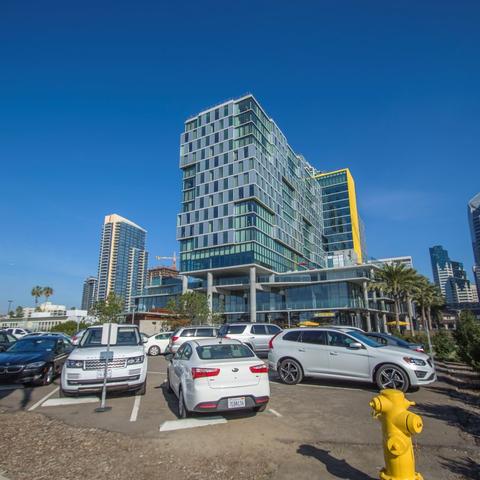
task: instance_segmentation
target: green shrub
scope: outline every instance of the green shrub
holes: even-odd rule
[[[453,335],[457,345],[457,349],[460,359],[477,369],[480,369],[480,323],[471,312],[462,312],[455,331]]]
[[[51,332],[60,332],[70,336],[74,335],[78,330],[81,330],[86,328],[90,326],[83,322],[80,322],[78,326],[76,321],[68,321],[67,322],[59,324],[55,326],[50,329]]]
[[[435,357],[439,359],[448,360],[455,360],[457,357],[457,347],[455,342],[452,336],[448,331],[444,329],[440,329],[432,338],[433,348],[435,353]]]

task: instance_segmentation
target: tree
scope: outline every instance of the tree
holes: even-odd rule
[[[46,302],[47,302],[49,297],[53,295],[54,292],[52,288],[47,286],[42,288],[42,294],[45,298]]]
[[[421,313],[424,324],[428,321],[428,325],[429,329],[432,329],[431,312],[432,307],[440,307],[445,303],[438,287],[430,282],[425,276],[418,275],[418,280],[415,286],[413,294],[413,299],[421,309]]]
[[[23,318],[24,314],[23,307],[19,306],[17,306],[15,312],[15,318]]]
[[[456,345],[454,340],[451,335],[447,330],[443,329],[439,329],[437,333],[433,337],[433,342],[435,354],[436,358],[447,360],[451,360],[455,359],[456,351]]]
[[[457,344],[459,358],[477,369],[480,369],[480,323],[470,311],[463,311],[457,324],[457,327],[453,334],[455,340]]]
[[[43,288],[37,285],[38,286],[33,287],[31,291],[31,295],[34,297],[35,301],[35,305],[37,308],[38,302],[38,298],[40,298],[43,294]]]
[[[95,303],[92,309],[95,316],[99,317],[100,323],[106,323],[115,322],[120,314],[122,313],[123,309],[124,302],[123,298],[111,291],[106,300],[101,300]]]
[[[393,298],[394,302],[394,308],[396,325],[396,329],[400,331],[400,302],[405,299],[414,292],[416,283],[418,280],[418,274],[414,269],[406,267],[404,264],[385,264],[379,269],[375,270],[373,288],[382,290]]]
[[[169,321],[169,323],[171,328],[182,326],[187,324],[196,325],[207,323],[211,320],[211,313],[209,308],[207,295],[197,292],[191,291],[185,293],[174,299],[170,299],[165,307],[178,317]]]

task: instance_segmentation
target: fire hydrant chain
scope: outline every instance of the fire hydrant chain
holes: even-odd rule
[[[423,480],[423,476],[415,471],[415,463],[412,436],[421,432],[423,428],[422,418],[418,415],[408,411],[409,407],[416,403],[407,400],[401,391],[392,389],[384,389],[378,396],[373,398],[370,404],[373,410],[373,416],[382,422],[383,443],[385,466],[380,472],[380,480]]]

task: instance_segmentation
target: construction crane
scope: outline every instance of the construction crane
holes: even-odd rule
[[[177,267],[177,257],[175,252],[174,251],[172,256],[155,256],[156,260],[172,260],[172,266],[175,270]]]

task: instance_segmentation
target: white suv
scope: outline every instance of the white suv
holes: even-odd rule
[[[272,338],[282,332],[282,329],[276,325],[267,323],[230,323],[222,325],[219,331],[219,336],[239,340],[257,353],[267,353],[269,350],[269,343]]]
[[[83,335],[79,344],[72,352],[64,365],[61,378],[61,395],[71,395],[86,392],[100,392],[103,386],[106,355],[106,345],[102,343],[103,326],[89,327]],[[147,358],[142,340],[137,326],[129,325],[119,325],[116,342],[110,346],[107,375],[107,390],[122,390],[135,391],[140,394],[145,394],[147,369]]]
[[[167,352],[175,353],[181,345],[187,341],[208,338],[212,338],[217,337],[218,329],[208,325],[203,326],[194,326],[182,327],[175,330],[171,336],[167,348]]]

